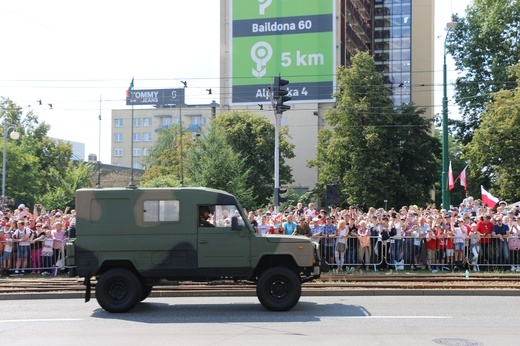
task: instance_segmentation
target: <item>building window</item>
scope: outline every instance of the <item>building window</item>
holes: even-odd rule
[[[191,123],[192,125],[196,125],[200,126],[202,122],[202,118],[200,117],[192,117],[191,119]]]
[[[143,133],[143,141],[147,142],[151,142],[152,140],[152,133]]]
[[[133,142],[140,142],[141,140],[141,133],[133,133]]]
[[[150,152],[150,148],[143,148],[143,156],[148,156]]]
[[[114,148],[114,155],[115,157],[119,157],[123,156],[123,149],[116,148],[115,150]]]
[[[122,133],[114,133],[114,142],[121,142],[123,141],[123,137]]]
[[[141,155],[141,148],[133,148],[133,156],[136,157],[140,157]]]
[[[148,200],[144,201],[143,210],[143,218],[144,222],[168,222],[179,221],[179,200]]]
[[[143,126],[147,127],[151,127],[152,125],[152,118],[144,118],[143,121]]]
[[[119,119],[114,119],[114,127],[123,127],[123,119],[121,119],[117,118]]]
[[[164,128],[168,128],[171,123],[171,118],[167,117],[163,117],[162,119],[161,117],[161,126]]]
[[[134,169],[140,169],[141,167],[140,163],[136,163],[134,162],[132,166]]]
[[[141,119],[139,118],[134,118],[133,121],[133,126],[136,127],[140,127],[141,125]]]

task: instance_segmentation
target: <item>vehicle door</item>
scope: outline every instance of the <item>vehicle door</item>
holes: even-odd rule
[[[218,267],[241,268],[250,266],[250,260],[251,234],[249,229],[245,227],[242,217],[238,212],[237,207],[233,205],[207,205],[205,206],[198,206],[199,210],[198,245],[198,267],[203,268]],[[231,220],[233,216],[237,217],[240,226],[238,230],[233,230],[231,224]]]

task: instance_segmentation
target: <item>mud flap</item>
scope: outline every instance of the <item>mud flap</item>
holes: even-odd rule
[[[330,271],[330,268],[328,264],[322,259],[320,262],[320,268],[322,273],[326,273]]]
[[[90,279],[89,277],[85,277],[83,284],[84,284],[86,288],[85,295],[85,302],[89,302],[90,301],[91,293],[91,284]]]

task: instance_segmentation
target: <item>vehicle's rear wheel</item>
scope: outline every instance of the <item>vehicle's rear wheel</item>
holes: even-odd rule
[[[284,311],[289,310],[295,306],[299,300],[301,295],[301,281],[298,275],[293,271],[285,267],[274,267],[265,271],[258,280],[256,290],[258,298],[262,305],[268,309],[274,311]]]
[[[132,309],[139,302],[142,295],[142,286],[140,281],[136,275],[130,270],[122,268],[113,268],[101,275],[96,285],[96,298],[100,306],[107,311],[115,313],[126,312]]]

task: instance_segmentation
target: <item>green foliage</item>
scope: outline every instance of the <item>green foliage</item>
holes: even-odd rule
[[[234,152],[238,153],[245,161],[245,166],[251,168],[253,174],[249,175],[245,184],[253,189],[254,203],[257,206],[265,205],[272,199],[274,185],[273,181],[274,171],[274,144],[275,140],[274,135],[275,130],[273,125],[265,118],[250,112],[242,111],[233,111],[217,117],[211,124],[225,132],[227,143],[232,147]],[[294,157],[293,149],[295,145],[289,143],[286,138],[288,138],[288,129],[285,127],[280,127],[280,159],[279,161],[280,185],[288,184],[292,182],[292,177],[291,168],[285,163],[285,159]]]
[[[223,190],[235,195],[243,207],[249,209],[253,207],[253,188],[247,185],[247,180],[252,173],[251,169],[247,168],[245,158],[236,153],[227,141],[225,132],[220,128],[210,127],[205,136],[199,137],[195,144],[194,150],[190,151],[188,163],[186,166],[186,172],[192,186],[204,186]]]
[[[448,138],[448,157],[452,164],[454,179],[460,174],[467,164],[463,157],[462,148],[462,143],[454,137],[450,136]],[[449,192],[450,196],[450,205],[458,205],[466,197],[464,188],[460,185],[460,181],[455,181],[455,188]],[[435,201],[442,201],[442,189],[440,177],[441,177],[442,158],[440,157],[436,160],[439,168],[438,173],[439,178],[435,183]],[[469,189],[468,190],[472,196],[476,196],[480,194],[480,184],[478,184],[473,180],[468,180]],[[435,136],[440,143],[442,140],[440,130],[435,130]]]
[[[520,60],[520,46],[518,38],[520,34],[520,2],[507,0],[474,0],[468,8],[465,17],[454,15],[452,20],[459,23],[447,37],[446,44],[447,51],[453,56],[458,71],[462,73],[455,86],[455,100],[462,110],[463,120],[455,122],[457,135],[466,144],[470,142],[474,131],[480,125],[480,115],[484,109],[486,103],[490,101],[490,94],[501,89],[512,89],[516,87],[516,83],[508,71],[508,67],[512,66]]]
[[[289,187],[287,187],[287,191],[284,195],[284,196],[287,200],[284,202],[280,204],[279,209],[281,211],[287,210],[288,208],[296,206],[298,202],[301,202],[302,197],[298,192],[298,191],[293,188]],[[273,197],[273,201],[274,203],[274,199]]]
[[[373,206],[383,206],[383,200],[387,199],[389,207],[411,204],[424,204],[430,201],[429,192],[438,176],[438,165],[436,158],[440,152],[438,140],[432,136],[432,120],[421,117],[425,110],[418,110],[412,105],[404,105],[395,110],[388,91],[385,87],[380,73],[376,71],[373,58],[366,53],[360,53],[352,58],[352,66],[348,68],[340,67],[337,72],[339,91],[335,95],[337,102],[337,107],[326,114],[327,121],[333,128],[320,131],[318,140],[317,158],[308,163],[319,170],[319,190],[324,192],[326,184],[337,184],[341,186],[342,200],[351,204]]]
[[[175,187],[180,186],[180,181],[178,176],[176,175],[162,175],[164,176],[159,176],[150,180],[144,181],[146,182],[141,182],[140,186],[142,187],[146,187],[150,188],[155,187]]]
[[[178,182],[176,186],[181,185],[181,173],[183,173],[183,166],[187,163],[188,157],[187,153],[193,148],[194,142],[191,136],[191,132],[182,129],[182,136],[180,136],[181,131],[180,126],[170,126],[169,128],[160,130],[160,135],[156,143],[150,149],[149,153],[144,159],[143,166],[146,170],[140,185],[144,184],[148,186],[148,181],[159,180],[165,182],[165,180],[159,179],[164,176],[177,176]],[[169,179],[170,184],[174,182],[174,180]]]
[[[72,160],[69,160],[66,166],[63,176],[57,178],[53,181],[48,183],[44,194],[38,197],[38,202],[45,206],[48,210],[61,208],[63,209],[67,206],[75,207],[75,194],[77,189],[91,187],[92,185],[91,177],[94,172],[93,166],[91,163],[81,162],[74,164]]]
[[[6,154],[6,195],[10,198],[14,198],[17,203],[23,203],[29,206],[39,203],[45,204],[46,208],[55,207],[63,208],[68,205],[73,207],[75,196],[75,190],[78,188],[91,186],[90,177],[92,169],[89,165],[82,163],[74,167],[71,159],[72,149],[71,145],[52,139],[47,136],[50,126],[44,122],[40,122],[37,116],[31,110],[23,116],[21,108],[9,99],[0,98],[2,126],[6,123],[13,126],[20,135],[18,140],[7,139]]]
[[[470,178],[487,186],[489,183],[499,198],[511,201],[518,201],[520,194],[520,167],[518,159],[520,155],[520,148],[518,141],[520,130],[520,87],[517,86],[514,90],[502,90],[492,94],[492,103],[488,104],[486,110],[482,115],[480,127],[475,131],[472,141],[463,147],[464,156],[470,163]],[[520,83],[520,63],[510,70]]]

